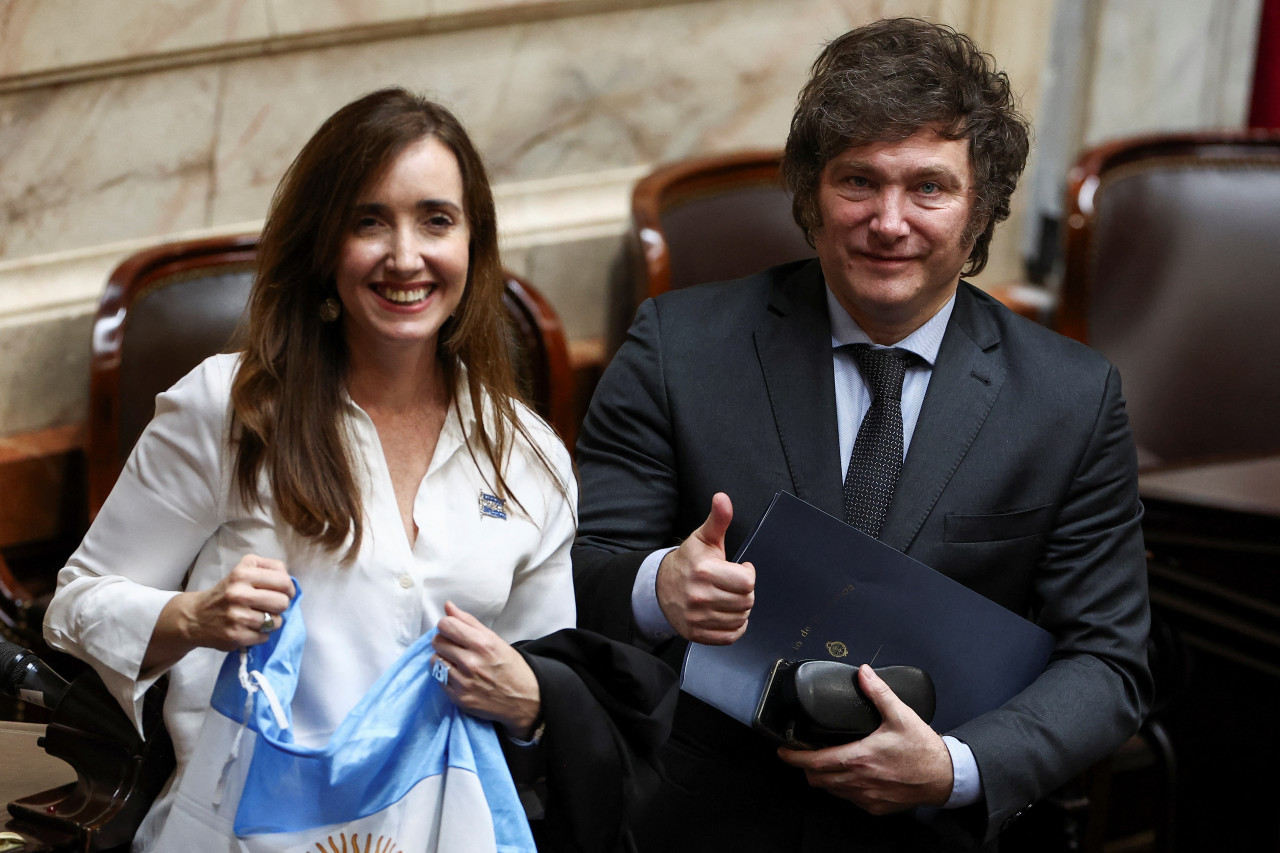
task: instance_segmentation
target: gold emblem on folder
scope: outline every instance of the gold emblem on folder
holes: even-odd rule
[[[826,644],[826,648],[829,655],[834,658],[842,658],[847,656],[849,652],[848,648],[842,641],[831,641]]]

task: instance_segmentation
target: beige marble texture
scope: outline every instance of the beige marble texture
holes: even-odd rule
[[[218,68],[194,68],[66,87],[56,91],[38,90],[0,95],[0,241],[0,259],[29,257],[142,236],[153,236],[206,225],[214,178],[212,144],[218,116]]]
[[[1156,131],[1188,130],[1211,127],[1239,127],[1247,122],[1261,0],[1103,0],[1095,42],[1095,54],[1085,129],[1085,144],[1093,145],[1109,139]]]
[[[538,6],[542,4],[545,0],[429,0],[432,5],[432,11],[437,14],[442,14],[484,11],[509,11]]]
[[[87,408],[89,348],[91,321],[87,314],[79,312],[69,315],[31,319],[0,320],[0,435],[10,435],[52,426],[76,423],[84,419]]]
[[[394,83],[427,92],[455,109],[485,152],[496,183],[575,175],[587,187],[600,171],[646,165],[700,153],[782,144],[795,92],[821,42],[877,11],[935,13],[945,4],[922,2],[851,3],[813,0],[802,17],[770,0],[734,0],[683,4],[369,42],[236,60],[0,95],[0,142],[9,155],[0,162],[0,198],[4,198],[0,259],[25,257],[261,217],[280,176],[309,133],[335,108],[367,90]]]
[[[0,90],[29,81],[49,83],[95,78],[192,63],[225,61],[253,54],[271,54],[341,42],[487,25],[512,20],[532,20],[615,10],[625,7],[650,7],[704,1],[700,0],[144,0],[0,0]]]
[[[314,0],[263,0],[273,35],[288,35],[398,21],[409,21],[426,17],[434,11],[435,0]]]
[[[189,50],[264,38],[271,34],[267,0],[37,0],[0,0],[0,79],[16,75],[46,73],[60,69]]]
[[[924,14],[970,27],[1002,1],[703,0],[639,4],[581,15],[519,16],[511,22],[370,40],[364,35],[344,44],[157,67],[122,76],[20,88],[0,95],[0,322],[8,322],[6,358],[0,365],[0,391],[12,405],[0,412],[0,434],[66,422],[81,416],[87,379],[87,320],[109,272],[124,255],[156,239],[252,229],[260,223],[278,180],[307,137],[336,107],[373,88],[397,83],[428,94],[451,107],[467,125],[489,164],[501,213],[502,239],[507,265],[526,276],[554,302],[572,339],[602,333],[609,278],[622,244],[632,183],[657,163],[710,152],[782,145],[795,96],[813,57],[827,39],[866,20],[889,14]],[[200,36],[211,43],[324,30],[342,31],[416,16],[494,12],[528,6],[518,0],[318,0],[218,0],[194,10],[176,2],[160,6],[160,20],[190,12],[192,25],[156,34],[142,47],[119,37],[103,39],[124,52],[196,50]],[[7,7],[9,19],[26,14],[24,45],[48,20],[18,0]],[[42,393],[50,374],[66,376],[57,393]],[[1035,77],[1035,63],[1027,63],[1014,78]],[[52,337],[62,342],[55,351],[42,343]]]
[[[1034,117],[1055,0],[152,0],[0,0],[0,435],[73,421],[82,416],[87,384],[87,320],[110,270],[126,253],[163,239],[250,230],[259,225],[279,178],[316,126],[338,106],[371,89],[396,83],[429,94],[456,111],[485,155],[495,185],[506,261],[552,299],[573,339],[602,333],[610,274],[627,224],[630,187],[654,165],[687,156],[783,144],[795,95],[824,41],[872,18],[909,13],[942,20],[968,32],[997,57]],[[1168,0],[1178,14],[1162,14],[1158,0],[1098,0],[1106,29],[1099,32],[1100,70],[1091,77],[1094,133],[1113,133],[1130,126],[1231,122],[1240,110],[1245,52],[1238,49],[1254,27],[1258,0]],[[1014,217],[997,232],[990,265],[978,283],[1018,279],[1022,200],[1016,195]],[[1156,100],[1170,79],[1185,93],[1171,103]]]

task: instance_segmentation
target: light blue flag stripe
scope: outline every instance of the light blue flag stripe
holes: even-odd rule
[[[489,805],[499,848],[533,849],[532,836],[492,724],[459,712],[430,673],[435,630],[419,638],[377,681],[322,747],[306,747],[293,742],[292,728],[281,728],[261,690],[254,694],[248,727],[258,736],[234,825],[237,836],[298,831],[352,821],[375,813],[399,801],[422,780],[451,768],[477,774]],[[300,588],[284,615],[283,626],[265,643],[248,648],[248,669],[263,672],[287,712],[294,693],[306,634],[299,606],[302,596]],[[210,703],[217,711],[237,722],[243,722],[246,694],[239,681],[240,652],[231,652],[225,659]]]

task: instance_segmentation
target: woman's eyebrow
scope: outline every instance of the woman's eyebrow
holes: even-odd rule
[[[430,210],[445,209],[461,213],[462,207],[457,203],[447,199],[440,199],[426,198],[413,203],[416,210]],[[380,202],[359,202],[353,207],[356,213],[386,214],[390,210],[390,206]]]

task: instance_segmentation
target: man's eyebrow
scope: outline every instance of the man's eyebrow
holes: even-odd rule
[[[939,165],[929,164],[912,173],[919,177],[945,177],[960,178],[955,171],[945,166]]]
[[[926,164],[905,173],[908,177],[914,180],[937,178],[949,178],[958,182],[962,182],[962,177],[952,169],[942,164]],[[837,161],[836,164],[838,168],[848,171],[859,172],[867,172],[873,174],[882,174],[885,170],[869,160],[855,160]]]

